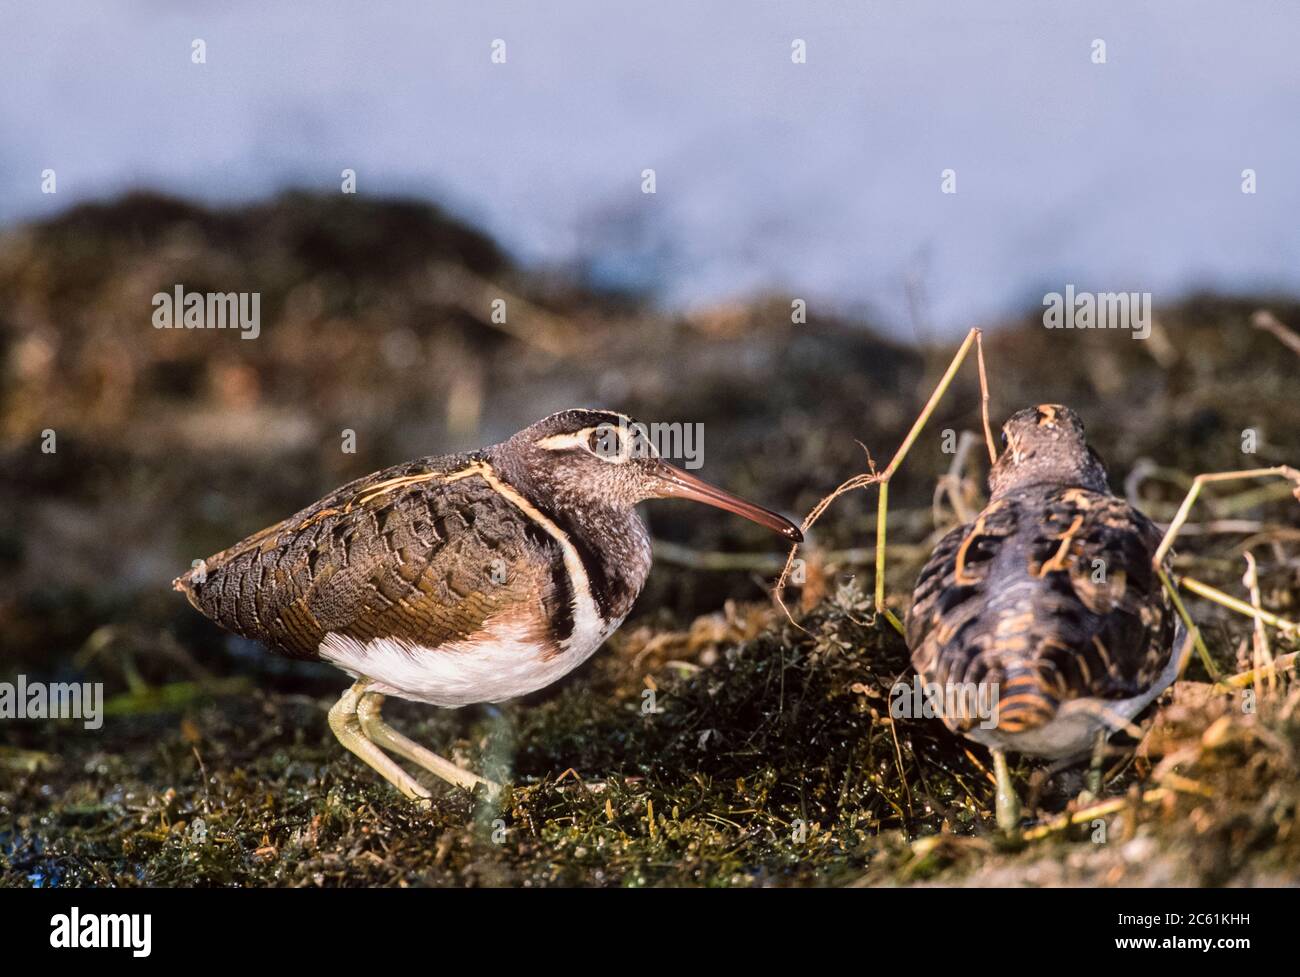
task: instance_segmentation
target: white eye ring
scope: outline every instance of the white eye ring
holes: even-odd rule
[[[631,438],[617,426],[612,424],[603,424],[595,428],[590,429],[583,441],[584,447],[592,454],[608,463],[619,464],[626,462],[630,455]]]
[[[572,451],[580,449],[607,463],[614,464],[623,464],[637,457],[658,457],[658,451],[641,426],[636,424],[625,425],[606,422],[600,425],[582,429],[574,432],[547,436],[535,442],[536,446],[546,451]]]

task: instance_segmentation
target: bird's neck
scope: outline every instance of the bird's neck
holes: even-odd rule
[[[557,506],[547,510],[548,517],[566,534],[581,558],[592,593],[602,617],[609,621],[620,620],[627,615],[647,578],[651,563],[650,538],[645,526],[634,510],[602,505],[585,505],[580,507]]]
[[[621,621],[630,610],[648,575],[651,559],[650,535],[634,509],[589,498],[576,499],[568,496],[556,486],[539,482],[514,453],[490,449],[484,455],[498,473],[514,486],[536,509],[565,535],[580,557],[597,610],[606,622]]]

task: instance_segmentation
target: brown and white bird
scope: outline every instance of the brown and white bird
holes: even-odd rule
[[[330,662],[357,679],[330,711],[330,724],[341,743],[412,798],[428,798],[429,792],[383,751],[389,750],[455,784],[495,786],[411,741],[382,720],[379,707],[387,694],[447,708],[506,700],[544,688],[581,664],[620,626],[645,582],[651,565],[650,537],[634,506],[649,498],[685,498],[736,513],[797,542],[802,536],[793,523],[770,511],[722,491],[661,460],[642,426],[614,412],[577,409],[553,414],[499,444],[465,454],[418,459],[353,481],[290,517],[199,563],[173,583],[204,616],[285,656]]]
[[[1086,442],[1081,419],[1068,407],[1047,404],[1017,412],[1003,425],[1003,451],[989,473],[990,500],[975,520],[944,535],[920,574],[905,629],[916,672],[948,703],[996,702],[996,708],[982,716],[969,707],[943,711],[944,724],[991,749],[996,763],[998,825],[1010,834],[1019,824],[1019,805],[1006,767],[1005,750],[1062,760],[1101,750],[1108,735],[1127,726],[1177,677],[1182,629],[1152,562],[1162,535],[1148,518],[1110,491],[1102,461]],[[993,694],[970,696],[974,689]]]

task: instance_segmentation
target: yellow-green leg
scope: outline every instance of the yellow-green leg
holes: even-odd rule
[[[358,702],[357,713],[361,728],[365,735],[373,744],[393,752],[454,785],[472,791],[475,786],[483,785],[493,792],[500,791],[500,785],[479,776],[436,754],[397,731],[382,719],[381,712],[384,695],[367,691]]]
[[[408,798],[427,802],[431,793],[404,770],[364,734],[358,715],[358,707],[365,696],[369,680],[361,678],[343,693],[339,700],[329,711],[329,725],[341,744],[391,783]]]
[[[1097,733],[1093,749],[1090,767],[1087,780],[1087,788],[1093,799],[1099,799],[1101,795],[1106,754],[1108,730],[1103,729]]]
[[[1020,802],[1011,778],[1004,751],[993,748],[992,753],[996,783],[995,810],[998,827],[1005,834],[1013,838],[1018,834],[1021,815]]]

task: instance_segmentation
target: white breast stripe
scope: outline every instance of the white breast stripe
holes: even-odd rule
[[[591,592],[590,584],[585,567],[578,552],[569,539],[568,535],[517,491],[500,480],[488,466],[482,465],[477,473],[493,488],[551,535],[561,547],[566,569],[574,591],[574,634],[562,645],[566,650],[600,634],[595,646],[583,656],[584,660],[622,621],[606,622],[600,614]]]

